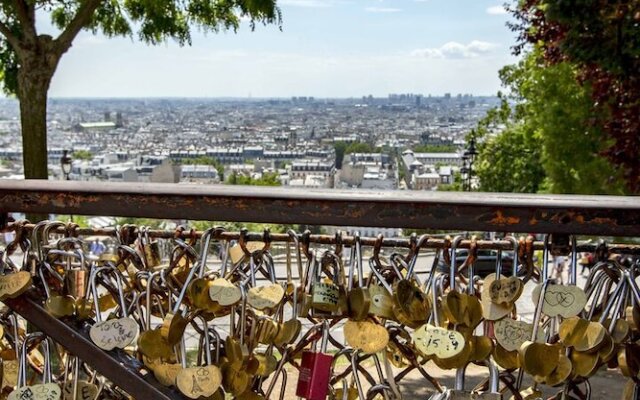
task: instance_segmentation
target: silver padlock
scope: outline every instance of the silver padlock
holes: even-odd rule
[[[470,391],[464,389],[465,374],[466,366],[457,370],[456,373],[455,389],[450,392],[449,400],[502,400],[502,395],[499,391],[499,373],[497,367],[492,361],[489,360],[484,362],[489,369],[489,392],[478,393]]]

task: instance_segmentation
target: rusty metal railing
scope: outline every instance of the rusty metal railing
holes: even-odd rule
[[[189,186],[165,184],[105,183],[87,183],[62,181],[0,181],[0,214],[13,212],[119,216],[200,220],[348,226],[359,226],[528,233],[544,233],[610,236],[640,236],[640,197],[500,194],[436,192],[416,192],[338,191],[232,186]],[[54,318],[26,294],[6,304],[95,368],[137,399],[155,398],[166,399],[181,398],[178,394],[159,385],[152,376],[141,375],[139,362],[124,352],[105,352],[97,348],[86,336],[81,327]],[[386,238],[386,245],[407,247],[412,244],[406,239]],[[628,253],[640,254],[639,246],[623,245],[619,248]],[[316,243],[332,243],[332,236],[315,235]],[[493,247],[510,249],[511,243],[491,241]],[[443,239],[429,239],[431,247],[444,247]],[[115,234],[112,228],[83,232]],[[170,235],[164,231],[152,232],[154,236]],[[585,245],[578,250],[591,250],[593,245]],[[237,233],[222,233],[230,239]],[[286,235],[279,237],[274,233],[276,239],[287,240]],[[260,240],[258,235],[249,240]]]
[[[640,236],[640,201],[639,197],[510,194],[400,191],[392,192],[331,190],[308,190],[246,186],[198,186],[194,185],[82,182],[26,180],[28,181],[0,181],[0,212],[15,212],[121,216],[178,219],[350,226],[365,226],[403,228],[534,233],[554,233],[611,236]]]

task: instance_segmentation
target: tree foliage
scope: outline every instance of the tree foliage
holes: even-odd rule
[[[516,54],[526,51],[529,45],[539,47],[542,60],[549,65],[568,63],[575,66],[575,79],[589,88],[592,109],[588,122],[601,131],[610,139],[598,151],[608,157],[624,176],[628,190],[635,193],[640,192],[640,159],[636,150],[640,147],[640,1],[612,1],[590,0],[573,1],[523,0],[512,11],[518,21],[510,26],[519,33],[519,42],[515,49]]]
[[[263,173],[260,178],[256,178],[235,172],[234,172],[227,177],[226,183],[232,185],[242,185],[265,186],[280,186],[281,184],[278,173]]]
[[[488,191],[527,192],[547,191],[555,193],[604,194],[623,194],[623,186],[620,174],[599,152],[609,144],[601,128],[590,123],[592,113],[591,86],[576,80],[577,70],[569,61],[547,66],[540,62],[540,53],[535,50],[528,54],[517,64],[504,67],[500,72],[502,82],[509,90],[509,95],[502,95],[502,105],[490,113],[480,123],[474,133],[482,139],[479,146],[480,152],[476,165],[481,189]],[[501,129],[502,133],[494,135],[492,131]]]
[[[119,36],[136,37],[147,43],[157,44],[171,39],[182,45],[191,43],[191,29],[196,28],[204,31],[237,30],[242,18],[248,18],[253,29],[257,23],[281,23],[281,16],[275,0],[65,0],[13,0],[0,2],[0,73],[4,91],[8,94],[17,96],[20,102],[23,143],[24,170],[27,178],[47,178],[46,108],[49,85],[61,58],[71,47],[73,41],[80,31],[87,30],[110,37]],[[57,37],[37,32],[36,17],[49,17],[60,32]]]
[[[90,151],[86,150],[77,150],[73,152],[71,157],[74,159],[83,160],[91,160],[93,159],[93,155]]]

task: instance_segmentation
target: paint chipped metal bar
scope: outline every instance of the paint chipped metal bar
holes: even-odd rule
[[[305,190],[286,188],[217,185],[213,186],[193,185],[29,180],[23,181],[6,181],[0,182],[0,212],[45,213],[223,221],[349,226],[533,233],[553,233],[608,236],[640,236],[640,197],[626,196],[533,195],[526,194],[394,191]]]

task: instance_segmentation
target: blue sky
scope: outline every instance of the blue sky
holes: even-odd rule
[[[283,15],[282,32],[276,26],[258,26],[253,33],[245,22],[238,33],[204,34],[195,30],[192,46],[181,47],[172,42],[156,46],[149,46],[128,38],[111,39],[82,32],[62,60],[50,89],[51,97],[224,97],[278,97],[301,96],[334,97],[385,96],[389,93],[415,93],[440,95],[446,92],[482,95],[495,94],[499,88],[498,69],[516,60],[509,53],[516,36],[504,25],[509,18],[501,7],[502,0],[279,0]],[[47,31],[48,23],[41,22],[41,31]]]

